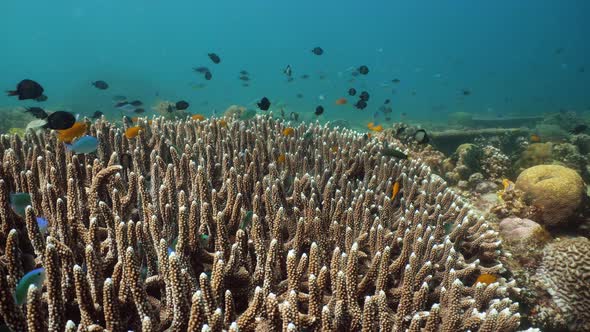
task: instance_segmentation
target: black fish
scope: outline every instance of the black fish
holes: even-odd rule
[[[407,155],[400,151],[396,149],[385,147],[381,150],[382,155],[393,157],[400,159],[408,159],[408,155]]]
[[[360,100],[362,100],[366,102],[367,101],[368,101],[370,96],[368,92],[366,91],[362,91],[359,96]]]
[[[31,108],[26,108],[26,111],[24,112],[28,112],[31,113],[32,116],[39,119],[44,119],[48,117],[48,115],[42,108],[36,107],[29,107]]]
[[[239,77],[240,80],[244,81],[248,81],[251,79],[247,76],[243,75]]]
[[[91,118],[94,119],[98,119],[104,114],[100,111],[96,111],[92,114]]]
[[[397,79],[393,79],[392,82],[398,84],[396,83],[400,83],[400,80],[396,78]]]
[[[142,102],[138,100],[135,100],[129,103],[134,106],[140,106],[144,104]]]
[[[34,99],[38,102],[43,102],[47,100],[49,98],[45,95],[42,95]]]
[[[210,80],[212,79],[212,75],[210,71],[206,71],[208,72],[205,72],[204,77],[206,80]]]
[[[207,67],[201,66],[199,67],[193,68],[194,71],[199,73],[204,74],[210,71]]]
[[[369,69],[366,65],[362,65],[358,68],[358,72],[363,75],[367,75],[369,73]]]
[[[348,93],[351,97],[352,96],[356,95],[356,89],[352,88],[351,87],[348,91]]]
[[[109,86],[105,81],[99,80],[98,81],[92,82],[92,85],[96,87],[96,88],[101,90],[105,90],[109,88]]]
[[[319,105],[321,106],[317,106],[314,113],[317,117],[318,116],[322,114],[323,114],[324,110],[323,106]]]
[[[462,92],[463,95],[466,96],[470,95],[471,94],[470,90],[466,89],[463,89]]]
[[[389,104],[390,103],[390,99],[386,99],[384,102],[384,104]]]
[[[242,75],[249,75],[249,73],[245,70],[241,70],[239,73]]]
[[[146,112],[144,111],[146,110],[142,108],[138,108],[134,110],[134,113],[139,114]]]
[[[283,73],[290,77],[291,77],[292,73],[292,69],[290,65],[286,65],[288,66],[283,70]]]
[[[579,134],[587,130],[588,128],[589,127],[585,124],[578,124],[580,125],[576,125],[571,131],[570,129],[570,133],[575,134]]]
[[[320,47],[316,47],[312,49],[312,53],[314,53],[314,54],[319,56],[323,54],[324,52],[322,48]]]
[[[29,79],[25,79],[18,83],[16,89],[17,90],[7,91],[8,96],[18,96],[18,100],[34,99],[38,98],[42,96],[44,90],[42,86],[38,83],[34,81]]]
[[[208,53],[208,57],[212,60],[213,63],[218,64],[219,64],[221,60],[219,56],[217,54],[213,53]]]
[[[418,129],[414,134],[414,138],[418,144],[425,144],[429,142],[429,137],[424,129]]]
[[[47,128],[57,130],[62,130],[67,129],[72,127],[76,121],[75,116],[69,112],[61,111],[57,111],[47,116],[47,124],[44,126]]]
[[[269,109],[271,104],[268,98],[267,97],[263,97],[257,104],[257,105],[261,110],[266,111]]]
[[[189,103],[183,100],[179,101],[175,104],[177,110],[185,110],[190,107]]]
[[[362,110],[363,109],[367,107],[367,105],[366,101],[362,100],[359,100],[354,106],[358,109]]]

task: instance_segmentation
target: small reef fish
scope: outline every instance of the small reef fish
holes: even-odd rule
[[[24,79],[17,84],[16,90],[11,90],[7,91],[7,96],[18,96],[18,100],[36,99],[42,96],[44,90],[42,86],[38,83],[32,80],[28,79]]]
[[[285,136],[293,136],[295,132],[295,131],[292,127],[288,127],[286,128],[282,131],[282,134]]]
[[[102,117],[103,113],[100,111],[96,111],[92,114],[91,118],[94,119],[100,119],[98,118]]]
[[[48,223],[47,219],[43,217],[36,217],[37,224],[40,232],[41,232],[41,234],[45,235],[47,231]]]
[[[263,97],[258,103],[257,101],[257,106],[263,111],[267,111],[270,107],[271,104],[268,98],[267,97]]]
[[[76,117],[72,113],[64,111],[57,111],[47,116],[47,122],[46,127],[50,129],[57,130],[62,130],[67,129],[72,127],[76,121]]]
[[[367,105],[366,101],[362,100],[358,100],[356,104],[353,106],[360,110],[366,109]]]
[[[30,285],[34,285],[38,288],[41,288],[46,277],[46,272],[44,268],[36,268],[38,269],[31,270],[20,279],[15,289],[15,300],[16,304],[21,305],[25,303],[26,301],[28,290]]]
[[[126,104],[119,106],[121,107],[116,107],[124,111],[129,112],[134,112],[136,108],[132,105],[128,103],[124,103]]]
[[[34,130],[43,127],[47,125],[47,120],[43,119],[38,119],[30,122],[29,122],[25,128],[25,132],[29,130],[29,129],[33,129]]]
[[[245,230],[250,224],[252,220],[253,215],[253,211],[247,211],[244,218],[240,224],[240,229]]]
[[[92,153],[96,151],[98,146],[98,139],[95,137],[89,135],[85,135],[77,140],[72,144],[66,144],[66,149],[73,152],[76,154],[85,154]]]
[[[393,157],[400,159],[408,159],[408,155],[396,149],[386,147],[381,150],[382,155]]]
[[[221,118],[218,122],[218,124],[222,127],[227,128],[228,125],[226,120],[222,119]]]
[[[202,121],[206,118],[203,115],[199,114],[195,114],[191,116],[192,119],[198,121]]]
[[[336,100],[335,103],[337,105],[345,105],[347,102],[346,98],[340,98]]]
[[[314,114],[317,116],[321,116],[319,115],[323,114],[324,110],[323,106],[319,105],[320,106],[317,106],[314,112]]]
[[[31,198],[29,193],[21,192],[17,192],[15,193],[11,193],[10,196],[10,203],[13,210],[19,215],[24,217],[25,213],[25,209],[27,206],[32,204],[31,202]]]
[[[82,122],[75,122],[73,126],[70,128],[62,130],[58,130],[57,133],[57,137],[60,142],[68,143],[68,144],[80,137],[83,136],[86,131],[87,127],[86,123]]]
[[[348,91],[348,94],[351,96],[355,96],[356,94],[356,89],[352,88],[351,87]]]
[[[125,137],[129,139],[130,139],[134,138],[138,136],[140,130],[143,129],[141,126],[136,126],[128,128],[125,132]]]
[[[240,114],[239,119],[242,120],[248,120],[254,118],[256,115],[256,111],[252,109],[247,109]]]
[[[199,238],[199,242],[200,244],[203,248],[207,248],[209,243],[209,235],[205,234],[201,234]]]
[[[503,184],[504,191],[508,191],[513,190],[515,186],[514,182],[513,182],[508,179],[503,179],[502,182],[502,186]]]
[[[277,158],[277,163],[281,164],[285,162],[286,158],[284,154],[280,154]]]
[[[363,75],[367,75],[369,73],[369,69],[366,65],[362,65],[358,68],[357,72]]]
[[[374,125],[374,123],[373,122],[369,122],[367,125],[367,128],[372,131],[379,132],[383,131],[383,127],[380,125]]]
[[[475,284],[480,283],[488,285],[497,281],[498,277],[492,274],[490,274],[484,273],[479,275],[475,282]]]
[[[359,95],[359,99],[366,102],[369,101],[370,95],[367,91],[362,91]]]
[[[29,113],[34,117],[38,119],[44,119],[48,117],[48,115],[42,108],[38,107],[29,107],[24,111],[27,113]]]
[[[424,129],[420,129],[416,131],[414,135],[414,138],[418,144],[426,144],[428,143],[430,139],[428,135]]]
[[[214,64],[219,64],[221,62],[221,58],[215,53],[208,53],[208,56]]]
[[[179,101],[175,104],[177,110],[185,110],[189,108],[190,104],[187,102],[183,100]]]
[[[135,101],[131,101],[130,104],[134,106],[141,106],[144,104],[139,100],[133,100]]]
[[[324,52],[324,50],[320,47],[315,47],[312,49],[312,53],[316,55],[321,56]]]
[[[285,69],[284,68],[283,73],[289,77],[293,76],[292,75],[292,69],[290,65],[287,65]]]
[[[92,82],[92,85],[98,89],[103,90],[105,90],[109,88],[109,86],[105,81],[99,80],[98,81]]]
[[[394,200],[399,192],[400,188],[399,182],[396,181],[393,185],[392,188],[392,193],[391,200]]]

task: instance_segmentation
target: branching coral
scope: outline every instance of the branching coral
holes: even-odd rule
[[[1,136],[0,148],[3,164],[0,185],[0,314],[4,323],[17,332],[30,329],[109,331],[255,331],[339,330],[452,331],[514,331],[519,324],[518,304],[508,299],[514,283],[503,278],[490,284],[474,283],[480,273],[501,275],[504,267],[497,261],[500,243],[498,235],[418,160],[400,160],[380,155],[381,143],[348,130],[333,130],[325,126],[298,126],[293,136],[281,136],[285,124],[263,116],[246,123],[235,121],[222,126],[216,118],[198,122],[155,120],[137,138],[127,139],[119,129],[100,119],[89,130],[101,140],[97,155],[72,155],[50,134],[28,134],[24,141],[15,136]],[[26,308],[13,302],[11,292],[24,272],[26,256],[48,271],[43,289],[30,289]],[[32,204],[23,219],[9,208],[10,192],[30,192]],[[46,238],[35,225],[34,216],[46,216],[49,224]],[[402,188],[393,201],[391,197],[395,181]],[[278,155],[286,155],[284,162],[275,164]],[[123,162],[123,156],[132,156],[132,162]]]

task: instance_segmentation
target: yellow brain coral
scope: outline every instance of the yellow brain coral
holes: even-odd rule
[[[555,165],[539,165],[527,169],[522,172],[517,179],[515,187],[525,193],[525,199],[541,210],[541,219],[537,221],[549,226],[553,226],[565,223],[581,204],[582,198],[584,191],[584,183],[580,175],[573,170],[563,166]]]

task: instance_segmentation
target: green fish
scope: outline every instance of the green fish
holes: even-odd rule
[[[382,154],[386,156],[393,157],[400,159],[408,159],[408,155],[405,154],[399,150],[390,148],[383,148],[381,152]]]
[[[240,224],[240,229],[245,230],[245,229],[251,222],[253,214],[253,211],[247,211],[245,216],[243,220]]]
[[[200,243],[202,247],[208,247],[209,239],[209,235],[205,234],[201,234],[200,237]]]
[[[18,193],[11,193],[10,196],[10,200],[12,209],[19,215],[24,217],[25,213],[25,210],[26,206],[31,205],[31,198],[29,193],[20,193],[16,192]]]
[[[46,277],[46,272],[44,268],[38,268],[30,271],[21,278],[18,283],[15,290],[15,302],[20,305],[25,303],[27,297],[28,289],[30,285],[34,285],[38,288],[41,288]]]
[[[257,113],[255,110],[251,109],[246,109],[248,110],[243,111],[239,117],[240,120],[247,120],[251,119],[255,117]]]
[[[445,234],[448,235],[451,233],[454,227],[453,228],[453,223],[451,222],[447,222],[449,223],[444,224]]]

